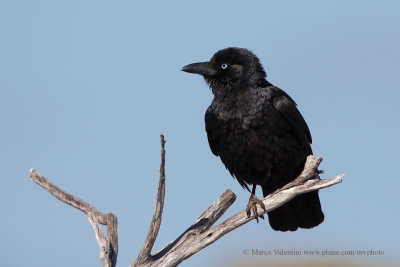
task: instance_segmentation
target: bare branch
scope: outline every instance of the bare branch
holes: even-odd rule
[[[89,221],[92,225],[95,232],[96,238],[98,243],[100,247],[100,249],[104,249],[106,246],[106,241],[101,227],[97,219],[93,214],[89,212],[87,215]]]
[[[248,217],[244,209],[217,225],[212,227],[234,202],[237,197],[229,189],[225,192],[185,231],[177,238],[152,255],[151,252],[160,228],[164,203],[165,191],[165,142],[164,137],[161,133],[161,157],[160,174],[157,193],[156,206],[147,236],[138,257],[131,267],[148,266],[175,266],[228,233],[253,219]],[[103,267],[112,267],[116,265],[118,250],[117,217],[113,213],[103,214],[88,203],[62,190],[32,168],[29,175],[34,181],[48,191],[54,196],[65,203],[78,209],[85,213],[94,230],[96,238],[100,248],[100,256]],[[263,199],[266,211],[257,205],[257,213],[260,215],[277,208],[298,195],[312,191],[322,189],[340,183],[344,174],[325,180],[320,180],[318,167],[323,159],[308,156],[303,172],[295,180],[272,193]],[[105,237],[100,224],[107,225],[107,237]]]
[[[94,214],[98,219],[99,223],[105,225],[107,220],[106,216],[100,212],[98,210],[88,203],[64,191],[58,187],[54,185],[51,181],[42,176],[39,172],[32,168],[30,171],[30,178],[50,193],[55,197],[61,201],[67,204],[80,210],[86,214],[90,212]]]
[[[111,264],[110,267],[115,267],[116,265],[118,253],[118,243],[117,222],[117,217],[111,212],[107,214],[107,230],[106,247],[105,254],[107,258]]]
[[[42,176],[40,173],[33,169],[30,169],[30,178],[61,201],[84,212],[87,216],[89,221],[92,225],[95,232],[96,238],[100,248],[100,256],[103,267],[115,267],[117,258],[118,250],[117,220],[116,216],[111,213],[105,215],[88,203],[62,190],[56,186],[49,180]],[[99,224],[107,225],[107,238],[105,238],[102,230]]]
[[[106,258],[104,257],[105,255],[104,250],[105,252],[106,246],[106,240],[104,237],[104,235],[101,227],[97,219],[93,214],[89,212],[87,215],[88,219],[92,226],[95,232],[96,239],[99,245],[100,249],[100,257],[102,262],[102,266],[108,266]]]
[[[141,251],[134,265],[141,264],[146,261],[150,260],[151,254],[150,254],[157,237],[160,228],[161,222],[164,203],[165,193],[165,143],[164,136],[160,133],[161,151],[161,157],[160,174],[158,188],[157,192],[156,205],[154,213],[147,236]]]
[[[248,218],[245,210],[243,210],[210,229],[210,228],[229,207],[236,198],[230,190],[226,192],[203,213],[189,228],[174,241],[169,244],[154,255],[152,262],[147,262],[145,266],[176,266],[183,261],[228,233],[233,230],[252,220],[254,218]],[[267,208],[265,212],[261,207],[257,207],[258,214],[263,214],[277,208],[290,200],[300,194],[328,187],[341,182],[344,175],[342,174],[330,179],[324,180],[319,179],[319,175],[318,167],[323,158],[315,158],[309,155],[304,169],[300,176],[287,185],[264,198],[263,202]]]
[[[228,189],[208,208],[206,210],[190,227],[175,240],[167,245],[163,248],[154,254],[152,258],[153,262],[149,266],[175,266],[184,260],[189,257],[182,257],[181,253],[186,247],[187,240],[191,237],[197,236],[203,233],[211,227],[228,209],[232,205],[236,199],[236,195],[229,189]],[[176,262],[177,259],[180,262]]]

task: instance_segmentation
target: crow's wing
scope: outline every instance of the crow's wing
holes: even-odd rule
[[[275,91],[272,98],[273,104],[275,108],[289,124],[297,136],[302,145],[306,151],[308,155],[312,154],[312,150],[310,145],[312,142],[312,138],[308,127],[303,117],[297,108],[296,104],[290,96],[282,90],[275,87]]]
[[[207,134],[209,145],[212,152],[215,156],[219,156],[218,145],[217,146],[218,139],[221,134],[220,131],[221,131],[217,123],[217,119],[215,115],[212,111],[208,108],[205,114],[205,126]]]

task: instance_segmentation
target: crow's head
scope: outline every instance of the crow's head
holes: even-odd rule
[[[210,61],[190,64],[183,67],[181,71],[192,73],[201,74],[209,85],[212,90],[214,95],[221,93],[223,94],[233,89],[237,89],[244,88],[255,85],[261,85],[266,83],[266,74],[257,57],[248,49],[231,47],[219,51],[214,54]]]

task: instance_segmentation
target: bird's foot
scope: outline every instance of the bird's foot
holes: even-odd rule
[[[264,219],[264,216],[261,214],[260,216],[257,212],[257,206],[255,205],[259,204],[264,211],[266,211],[266,208],[263,202],[256,197],[255,194],[251,194],[248,204],[247,203],[246,209],[247,217],[250,218],[251,216],[251,212],[253,211],[255,219],[256,219],[257,223],[259,222],[258,217]]]

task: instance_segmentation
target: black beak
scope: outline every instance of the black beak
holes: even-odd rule
[[[212,76],[216,74],[216,72],[211,63],[209,62],[202,62],[198,63],[195,63],[184,66],[181,70],[190,73],[199,74],[207,76]]]

